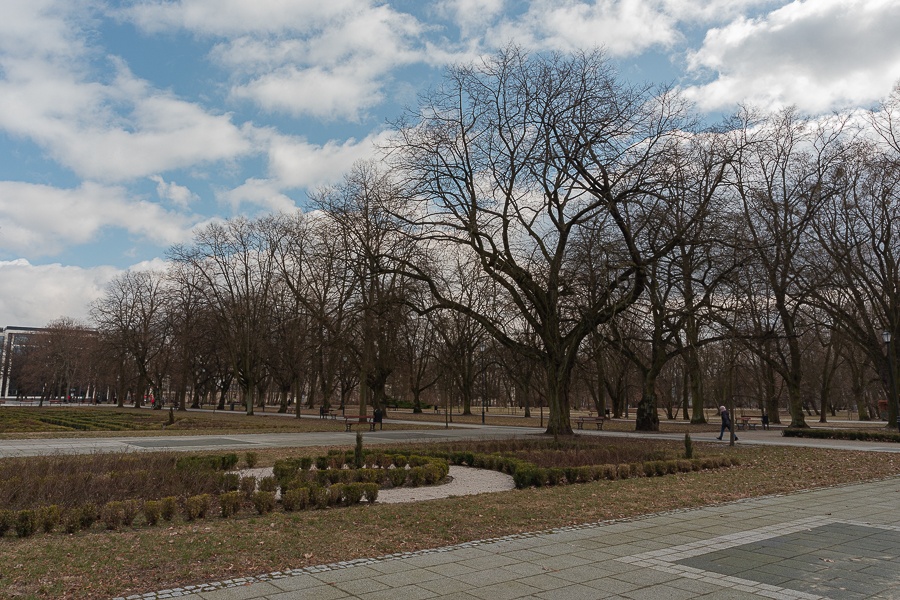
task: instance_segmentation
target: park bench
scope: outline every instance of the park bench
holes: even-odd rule
[[[581,416],[576,418],[576,423],[577,429],[583,429],[585,424],[596,424],[598,430],[602,430],[603,423],[606,418],[599,416],[593,417],[595,416]]]
[[[739,430],[746,430],[750,429],[755,430],[757,426],[757,422],[753,420],[753,417],[747,416],[741,416],[737,424]]]
[[[369,424],[370,428],[370,431],[375,431],[375,423],[373,418],[369,416],[363,415],[356,415],[344,417],[346,431],[351,431],[354,424]]]
[[[320,410],[320,418],[324,419],[329,418],[335,421],[337,416],[337,411],[332,409],[327,410]]]

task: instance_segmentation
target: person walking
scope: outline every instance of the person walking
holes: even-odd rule
[[[728,411],[725,406],[720,406],[719,411],[721,419],[721,425],[720,434],[717,438],[718,440],[722,440],[724,432],[727,430],[732,434],[734,434],[731,417]],[[738,439],[735,434],[734,439],[736,440]]]

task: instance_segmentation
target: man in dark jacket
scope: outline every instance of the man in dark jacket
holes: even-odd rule
[[[720,406],[719,409],[720,414],[722,423],[721,424],[720,434],[717,439],[722,440],[723,435],[726,429],[733,434],[734,433],[731,418],[729,413],[725,406]],[[737,435],[733,439],[738,440]]]

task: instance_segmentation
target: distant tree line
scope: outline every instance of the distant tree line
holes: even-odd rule
[[[806,119],[791,108],[763,114],[746,107],[716,127],[703,127],[677,90],[633,85],[619,79],[602,53],[529,55],[512,47],[479,63],[450,68],[441,83],[398,121],[381,158],[354,166],[342,183],[312,193],[308,211],[209,223],[187,244],[171,247],[167,272],[129,271],[116,278],[91,311],[102,369],[88,370],[122,404],[165,393],[182,409],[214,396],[222,407],[228,389],[238,389],[247,414],[266,401],[285,411],[313,405],[383,407],[398,401],[470,411],[477,405],[548,408],[548,433],[570,434],[569,410],[586,407],[620,416],[634,409],[638,430],[658,430],[658,414],[704,422],[703,408],[725,404],[765,411],[776,424],[785,408],[792,427],[806,427],[806,417],[848,410],[861,419],[878,418],[878,400],[888,397],[897,345],[882,342],[883,330],[900,337],[900,88],[873,110]],[[896,425],[896,403],[888,402],[888,422]]]

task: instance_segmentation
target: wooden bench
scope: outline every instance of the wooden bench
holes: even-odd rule
[[[585,424],[596,424],[598,430],[602,430],[603,423],[606,418],[599,416],[596,417],[592,416],[584,417],[586,416],[581,416],[576,418],[576,423],[577,429],[583,429]]]
[[[753,417],[746,416],[744,417],[740,417],[737,424],[739,430],[746,430],[750,429],[755,430],[757,426],[757,422],[753,421]]]
[[[320,410],[320,418],[324,419],[329,418],[335,421],[337,416],[337,411],[332,409],[324,411]]]
[[[369,424],[370,427],[370,431],[375,431],[375,423],[372,417],[363,415],[357,415],[351,416],[344,417],[345,423],[345,431],[351,431],[354,424]]]

